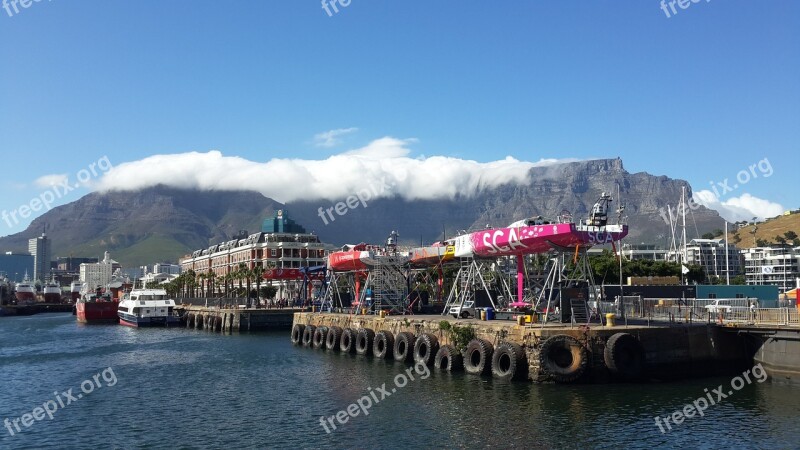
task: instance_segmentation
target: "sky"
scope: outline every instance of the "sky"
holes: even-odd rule
[[[772,216],[800,206],[795,165],[800,143],[800,2],[688,1],[686,9],[658,0],[457,2],[352,0],[332,6],[333,0],[204,1],[41,0],[27,5],[7,0],[0,4],[0,143],[3,173],[0,183],[0,236],[18,232],[49,208],[75,200],[94,190],[135,188],[160,183],[211,189],[253,188],[279,201],[347,194],[391,180],[392,194],[412,198],[446,197],[505,182],[525,182],[527,167],[596,158],[621,158],[626,169],[690,181],[697,201],[719,210],[728,220]]]

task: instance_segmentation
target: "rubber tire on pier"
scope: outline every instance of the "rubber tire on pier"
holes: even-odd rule
[[[640,341],[634,336],[628,333],[616,333],[608,339],[604,352],[604,361],[609,370],[616,376],[626,380],[634,380],[640,378],[644,370],[645,362],[645,351]]]
[[[371,329],[364,328],[359,330],[356,339],[355,348],[356,354],[367,356],[372,352],[373,342],[375,336],[375,332]]]
[[[494,378],[506,380],[523,380],[527,378],[528,372],[528,364],[526,354],[520,345],[510,342],[502,342],[496,349],[492,358],[492,364],[491,371]]]
[[[450,372],[462,371],[464,368],[463,356],[453,345],[442,345],[436,353],[434,360],[434,365],[435,369]]]
[[[400,332],[395,338],[393,351],[395,360],[399,362],[410,362],[413,357],[413,353],[415,338],[413,334],[409,332]]]
[[[320,326],[315,331],[312,338],[312,342],[313,348],[318,349],[324,349],[326,344],[326,339],[328,331],[328,327]]]
[[[436,353],[438,352],[439,346],[438,338],[432,334],[428,333],[423,333],[415,339],[413,356],[415,363],[422,363],[428,366],[432,366],[434,362]]]
[[[464,363],[465,371],[470,374],[476,375],[489,374],[491,367],[491,362],[494,350],[493,345],[487,341],[482,339],[477,338],[470,341],[466,348],[464,355]]]
[[[351,328],[347,328],[342,331],[340,342],[340,351],[344,353],[355,353],[356,336],[356,332]]]
[[[585,347],[576,339],[570,336],[561,334],[549,337],[541,344],[539,358],[541,372],[549,377],[558,383],[570,383],[576,381],[586,372],[589,362],[589,356]]]
[[[302,342],[303,346],[308,347],[312,346],[313,336],[316,330],[316,327],[312,325],[307,325],[304,330],[303,335]]]
[[[334,326],[329,328],[326,338],[326,349],[330,351],[334,351],[339,350],[340,340],[342,332],[342,329],[339,327]]]
[[[375,336],[373,343],[373,354],[376,358],[385,359],[391,359],[393,355],[394,341],[394,337],[391,332],[383,331],[379,331]]]
[[[305,326],[301,324],[295,324],[292,329],[291,336],[291,342],[295,345],[301,345],[305,327]]]

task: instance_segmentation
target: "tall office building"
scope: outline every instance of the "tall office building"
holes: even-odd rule
[[[37,280],[44,284],[47,281],[50,275],[50,268],[51,264],[50,260],[51,254],[51,242],[44,231],[40,237],[29,239],[29,252],[34,258],[34,272],[32,276],[32,280]]]

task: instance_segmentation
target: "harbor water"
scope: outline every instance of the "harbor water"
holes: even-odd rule
[[[288,331],[229,335],[187,329],[137,329],[115,325],[81,325],[70,314],[41,314],[37,316],[0,318],[0,448],[158,449],[163,448],[507,448],[800,448],[800,428],[797,424],[800,394],[797,387],[752,380],[729,394],[732,377],[662,383],[595,385],[539,385],[429,372],[427,368],[291,346]],[[701,398],[716,400],[699,415],[684,418],[679,424],[662,420]],[[722,384],[726,399],[710,394]]]

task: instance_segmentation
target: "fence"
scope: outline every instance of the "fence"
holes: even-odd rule
[[[698,321],[758,325],[775,325],[800,326],[800,315],[796,307],[764,308],[758,307],[752,310],[751,305],[758,304],[758,300],[754,298],[710,299],[692,299],[670,298],[655,299],[628,296],[623,298],[622,315],[628,319],[644,319],[656,321],[679,321],[683,322]],[[614,312],[616,307],[614,303],[602,303],[598,306],[601,312]]]

